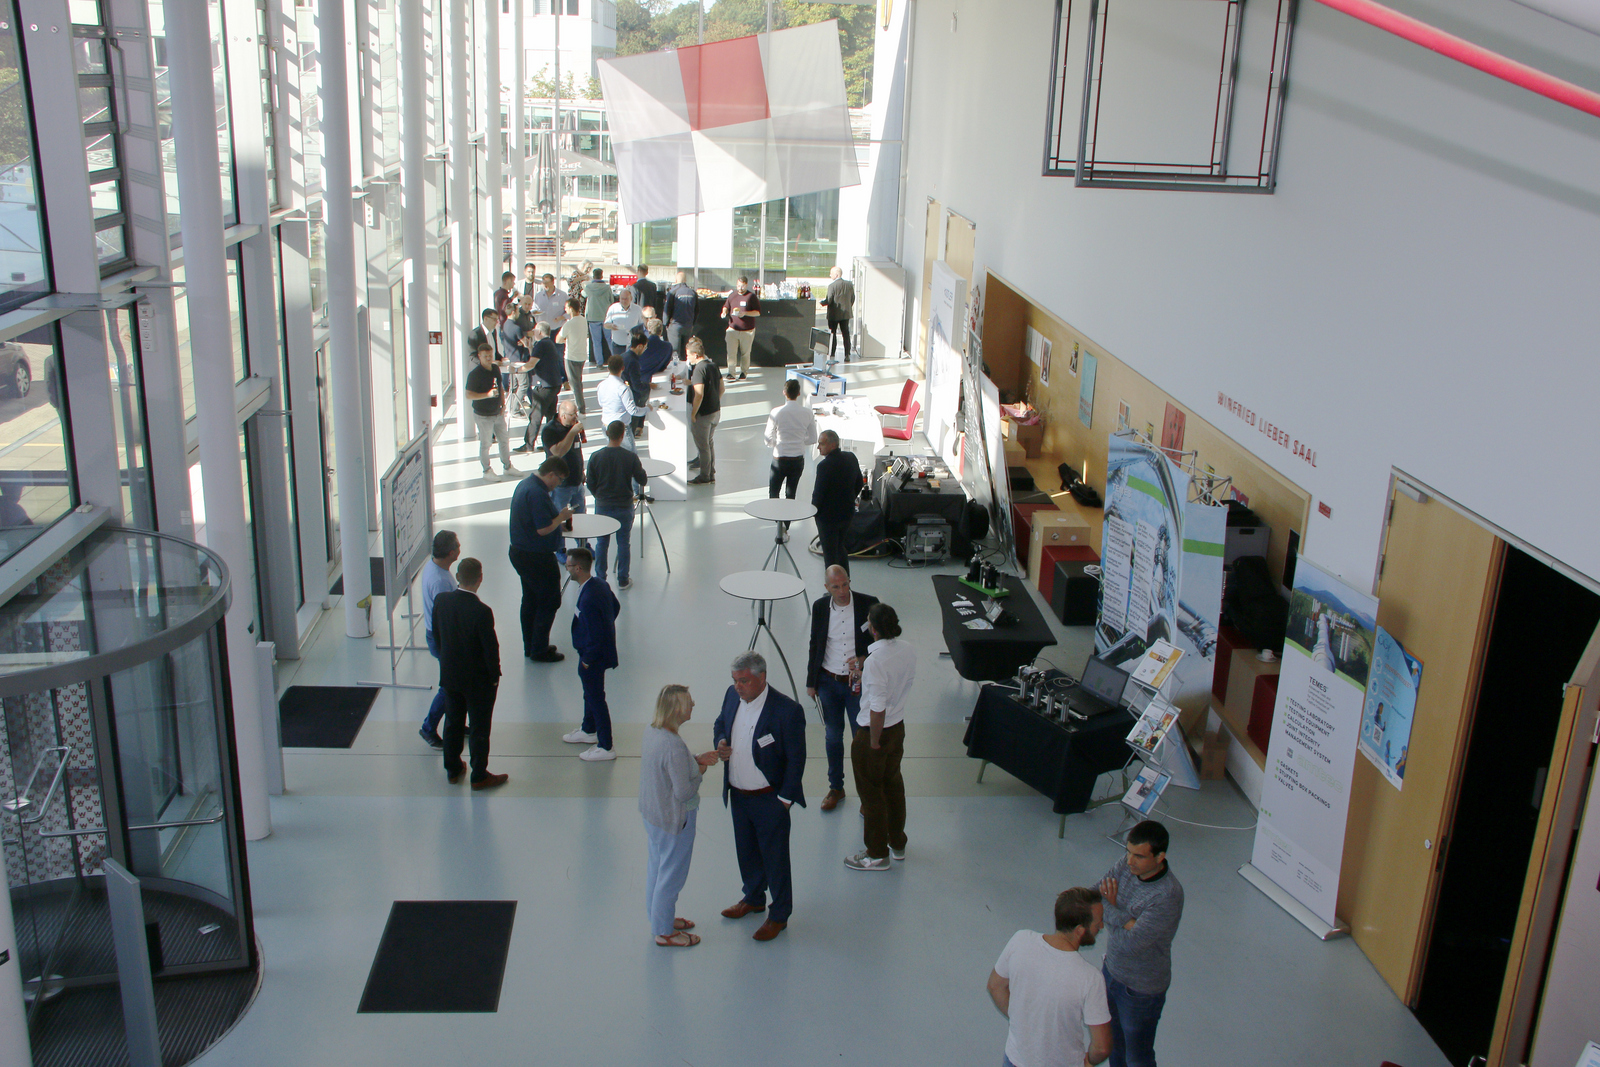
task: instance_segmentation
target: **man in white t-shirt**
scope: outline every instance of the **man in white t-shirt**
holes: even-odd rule
[[[1099,970],[1079,956],[1078,949],[1093,945],[1104,922],[1100,891],[1076,886],[1059,894],[1055,902],[1055,933],[1046,935],[1025,929],[1012,936],[989,976],[987,987],[994,1004],[1010,1022],[1004,1057],[1005,1067],[1077,1067],[1102,1063],[1111,1054],[1112,1036],[1105,982]],[[1085,1049],[1085,1026],[1090,1040]]]

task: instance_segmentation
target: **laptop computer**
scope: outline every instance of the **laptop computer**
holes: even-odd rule
[[[1066,700],[1069,707],[1074,713],[1084,717],[1093,717],[1117,710],[1121,705],[1122,696],[1130,677],[1129,673],[1091,654],[1085,665],[1082,676],[1078,683],[1066,692]]]

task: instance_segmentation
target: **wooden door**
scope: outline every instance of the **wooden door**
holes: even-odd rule
[[[1353,937],[1388,984],[1407,1005],[1414,1005],[1425,956],[1440,873],[1444,864],[1460,771],[1463,766],[1505,546],[1497,537],[1444,502],[1419,493],[1422,501],[1393,490],[1379,588],[1378,622],[1423,663],[1403,790],[1394,789],[1363,756],[1355,760],[1337,914],[1350,925]]]

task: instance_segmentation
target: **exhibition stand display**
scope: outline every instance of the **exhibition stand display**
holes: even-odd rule
[[[1009,595],[1003,598],[1004,608],[1015,620],[997,626],[984,617],[982,598],[953,574],[935,574],[931,579],[941,612],[943,636],[954,666],[961,677],[973,681],[999,681],[1013,677],[1019,668],[1033,661],[1042,649],[1057,643],[1043,615],[1029,594],[1024,580],[1012,575],[1000,576]]]
[[[1051,800],[1053,812],[1061,816],[1058,837],[1064,836],[1066,815],[1084,812],[1094,805],[1093,790],[1099,776],[1120,769],[1130,760],[1126,737],[1135,720],[1122,708],[1081,722],[1049,717],[1019,700],[1013,687],[991,684],[982,687],[964,738],[969,756],[984,761],[977,775],[980,784],[987,764],[993,763]],[[1054,670],[1046,673],[1047,683],[1066,676]]]

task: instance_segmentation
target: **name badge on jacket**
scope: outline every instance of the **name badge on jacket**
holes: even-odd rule
[[[775,738],[771,733],[762,737],[757,740],[757,746],[764,747],[774,744]]]

